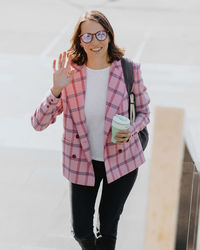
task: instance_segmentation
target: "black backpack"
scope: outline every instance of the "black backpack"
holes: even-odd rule
[[[131,95],[135,96],[133,95],[135,94],[131,92],[132,88],[132,85],[134,81],[133,67],[133,63],[129,59],[122,57],[121,61],[124,77],[125,82],[127,90],[129,97],[129,120],[131,115],[130,113],[130,109],[131,105],[133,105],[135,109],[135,103],[133,102],[131,102]],[[148,131],[146,127],[143,130],[139,131],[138,135],[142,145],[144,151],[148,143],[149,137]],[[134,99],[135,101],[135,98]]]

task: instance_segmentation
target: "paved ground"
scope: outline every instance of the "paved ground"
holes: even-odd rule
[[[147,1],[125,0],[96,1],[66,0],[42,0],[30,1],[20,0],[16,1],[12,0],[5,1],[0,0],[0,84],[1,88],[0,95],[1,108],[0,113],[0,195],[1,199],[0,214],[0,250],[62,250],[66,249],[75,250],[78,246],[70,234],[70,213],[68,201],[68,183],[62,175],[61,154],[62,117],[57,118],[57,123],[40,133],[33,130],[30,124],[30,117],[52,83],[52,60],[69,47],[69,40],[73,31],[72,28],[80,14],[87,8],[102,10],[109,18],[116,32],[116,40],[119,46],[126,48],[126,55],[142,63],[143,77],[151,98],[151,122],[149,129],[152,135],[154,107],[157,105],[172,106],[185,108],[186,116],[186,123],[185,130],[186,140],[192,151],[193,156],[199,165],[200,159],[199,147],[200,129],[199,97],[200,91],[200,39],[199,32],[200,18],[199,13],[200,5],[197,0],[186,1],[158,0]],[[126,205],[125,210],[120,222],[117,250],[143,250],[144,239],[149,167],[151,145],[151,141],[145,153],[148,162],[140,168],[138,179]]]

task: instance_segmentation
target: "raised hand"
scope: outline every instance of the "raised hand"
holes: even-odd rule
[[[72,76],[74,73],[74,71],[71,66],[71,55],[69,55],[69,56],[66,67],[65,68],[66,58],[66,53],[65,51],[62,55],[62,52],[59,57],[58,64],[58,69],[56,69],[56,60],[53,60],[53,71],[54,69],[53,78],[53,86],[51,89],[52,93],[57,97],[59,96],[63,88],[64,88],[70,83]]]

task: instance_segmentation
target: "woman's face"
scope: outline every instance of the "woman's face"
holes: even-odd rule
[[[90,43],[86,43],[82,41],[81,36],[80,39],[80,43],[81,45],[84,49],[87,55],[88,59],[99,59],[107,61],[108,57],[108,48],[109,40],[109,36],[106,32],[106,39],[103,41],[99,41],[94,34],[92,37],[92,41]],[[97,22],[95,21],[87,20],[81,24],[81,35],[85,33],[88,33],[95,34],[99,31],[105,30],[103,26]]]

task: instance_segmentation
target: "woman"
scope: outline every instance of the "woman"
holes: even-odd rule
[[[71,193],[72,223],[73,233],[75,238],[83,249],[88,250],[114,250],[116,243],[118,222],[126,200],[135,182],[139,166],[143,164],[145,160],[141,144],[138,137],[138,132],[144,128],[149,122],[149,98],[141,76],[140,65],[133,63],[134,78],[133,91],[135,95],[137,117],[135,122],[131,124],[130,129],[116,134],[116,143],[111,142],[111,130],[112,118],[117,114],[129,117],[128,111],[129,99],[124,81],[121,61],[124,51],[115,45],[113,29],[105,16],[98,11],[91,11],[85,13],[79,20],[75,28],[71,46],[67,53],[60,54],[56,69],[56,60],[53,61],[53,84],[46,99],[35,112],[31,119],[33,127],[37,130],[43,130],[50,124],[56,122],[56,116],[63,112],[64,127],[63,142],[63,174],[70,182]],[[97,226],[96,237],[93,231],[93,222],[94,208],[98,190],[101,180],[103,180],[103,185],[99,210],[99,222]],[[68,54],[68,62],[65,61]]]

